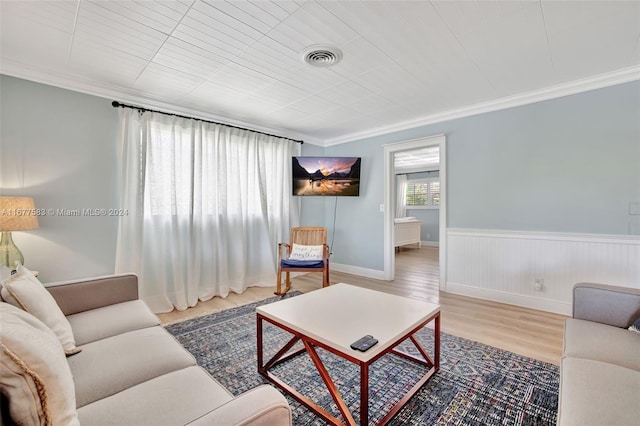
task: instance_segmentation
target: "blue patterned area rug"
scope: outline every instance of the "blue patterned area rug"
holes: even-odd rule
[[[442,333],[441,338],[441,368],[388,424],[395,425],[555,425],[558,399],[559,372],[556,366],[479,343]],[[279,300],[278,296],[262,301],[222,311],[165,327],[196,357],[198,363],[235,395],[267,382],[257,371],[255,307]],[[370,397],[369,410],[371,423],[377,423],[424,373],[416,364],[389,354],[370,366]],[[340,419],[339,412],[309,357],[305,353],[270,370]],[[319,354],[355,418],[359,423],[359,371],[357,366],[319,348]],[[268,323],[264,323],[265,361],[269,358],[290,339],[290,335]],[[324,421],[298,402],[287,396],[292,409],[294,425],[325,425]],[[433,330],[426,328],[415,335],[428,352],[433,353]],[[410,344],[400,349],[416,353],[414,346]],[[300,292],[291,292],[286,297],[293,297]]]

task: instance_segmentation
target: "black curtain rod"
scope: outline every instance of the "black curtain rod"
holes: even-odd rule
[[[417,171],[415,172],[405,172],[395,173],[398,175],[418,174],[421,173],[432,173],[439,172],[439,169],[437,170]]]
[[[142,107],[124,104],[117,101],[113,101],[111,105],[115,108],[119,108],[118,107],[135,109],[141,112],[149,111],[166,115],[205,122],[246,131],[250,131],[256,133],[279,138],[290,140],[297,143],[303,144],[305,142],[302,140],[298,140],[286,137],[271,134],[264,132],[223,123],[183,115],[150,109]]]

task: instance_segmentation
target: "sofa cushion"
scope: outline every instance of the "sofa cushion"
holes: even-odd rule
[[[597,322],[627,329],[640,314],[640,288],[619,287],[615,286],[589,283],[581,283],[575,285],[573,291],[573,318]]]
[[[206,415],[199,418],[188,424],[190,426],[229,425],[258,426],[291,426],[292,422],[291,414],[291,410],[285,397],[277,390],[269,385],[262,385],[245,392]]]
[[[24,310],[30,313],[39,319],[53,331],[60,341],[67,355],[78,353],[78,351],[72,329],[68,321],[51,295],[29,269],[19,264],[16,273],[11,277],[2,282],[2,298],[11,304]]]
[[[77,407],[80,407],[106,397],[143,382],[167,373],[195,365],[197,361],[172,336],[161,327],[151,327],[125,333],[90,343],[82,346],[83,351],[67,359],[75,382]]]
[[[637,426],[640,418],[640,404],[638,404],[638,389],[640,389],[640,372],[630,369],[598,361],[576,358],[564,357],[561,361],[561,376],[558,418],[558,426],[601,426],[605,425],[628,426]]]
[[[58,282],[48,283],[46,288],[54,298],[58,305],[65,315],[69,315],[119,303],[138,299],[138,280],[135,274],[127,273],[129,274],[117,274]]]
[[[7,400],[10,417],[15,424],[30,424],[79,425],[72,378],[62,346],[57,337],[45,324],[32,315],[6,303],[0,303],[0,389]]]
[[[582,358],[605,362],[640,371],[640,334],[631,331],[594,322],[574,319],[565,320],[564,344],[563,356]]]
[[[184,425],[202,416],[229,401],[233,399],[232,395],[202,369],[194,366],[168,373],[124,390],[107,398],[102,399],[82,407],[78,410],[81,423],[95,425]]]
[[[77,345],[81,345],[127,332],[159,325],[160,323],[159,319],[153,314],[142,300],[134,300],[94,309],[67,316],[75,337]]]

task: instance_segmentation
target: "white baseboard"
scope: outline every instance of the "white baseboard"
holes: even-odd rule
[[[571,316],[572,312],[572,305],[569,303],[517,294],[452,283],[447,283],[446,288],[446,292],[475,298],[503,303],[544,311],[551,312],[563,315]]]
[[[435,247],[439,247],[439,242],[437,241],[421,241],[421,245],[424,246]]]
[[[336,263],[330,263],[330,270],[370,278],[380,280],[385,280],[384,271],[376,270],[354,266]]]

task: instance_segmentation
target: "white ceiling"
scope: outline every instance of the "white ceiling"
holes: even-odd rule
[[[326,145],[449,118],[640,79],[640,1],[381,1],[267,0],[247,1],[198,0],[125,1],[64,0],[32,1],[1,0],[1,73],[128,102],[241,124]],[[331,42],[343,51],[343,61],[331,68],[314,68],[301,62],[299,54],[307,45]]]
[[[413,150],[394,152],[394,170],[396,174],[420,172],[430,170],[438,170],[440,161],[439,146],[428,146],[430,147],[415,149]]]

